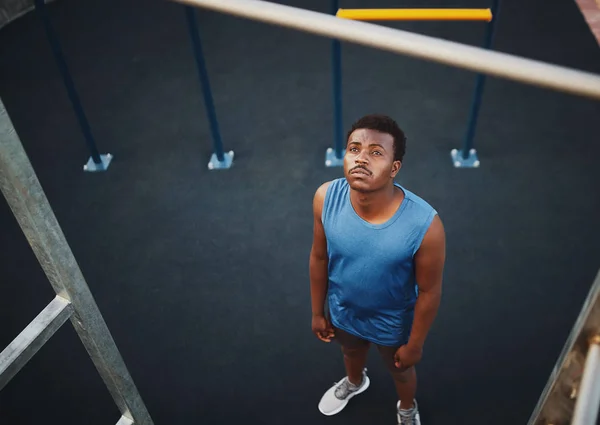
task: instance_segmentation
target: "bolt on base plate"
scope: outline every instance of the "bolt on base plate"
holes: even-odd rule
[[[463,159],[462,150],[452,149],[451,154],[453,164],[455,168],[478,168],[480,165],[480,161],[478,160],[477,153],[475,149],[470,149],[469,153],[467,157]]]
[[[101,163],[97,164],[94,162],[92,157],[90,157],[87,163],[83,167],[84,171],[89,172],[95,172],[106,171],[112,161],[113,155],[109,153],[105,155],[100,155]]]
[[[325,165],[328,167],[332,167],[343,166],[343,159],[345,154],[345,150],[342,151],[342,153],[341,158],[337,158],[335,154],[335,150],[332,148],[328,148],[326,152],[325,159]]]

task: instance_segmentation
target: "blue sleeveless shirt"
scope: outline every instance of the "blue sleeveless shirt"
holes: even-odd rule
[[[350,186],[344,177],[331,182],[327,190],[322,211],[322,221],[327,241],[329,279],[327,300],[331,322],[336,327],[354,335],[380,345],[397,346],[407,343],[411,331],[418,288],[416,282],[413,258],[437,212],[427,202],[396,183],[406,196],[397,211],[386,223],[372,224],[362,219],[355,211],[350,200]]]

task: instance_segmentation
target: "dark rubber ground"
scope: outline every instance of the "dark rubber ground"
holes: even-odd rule
[[[107,173],[91,174],[81,171],[89,155],[37,15],[30,13],[0,30],[0,93],[99,306],[156,424],[394,424],[395,389],[376,354],[369,359],[372,387],[334,418],[323,417],[316,408],[322,393],[344,374],[339,347],[319,342],[310,332],[308,261],[312,231],[311,199],[321,182],[341,176],[341,169],[324,168],[324,151],[333,142],[329,39],[200,10],[199,23],[225,148],[236,151],[235,167],[221,172],[207,171],[211,140],[182,6],[167,1],[101,0],[60,0],[48,6],[101,152],[116,155]],[[384,112],[394,117],[408,134],[408,151],[398,181],[436,206],[447,228],[448,246],[444,299],[419,368],[418,398],[424,424],[526,424],[600,266],[598,102],[494,78],[488,78],[476,138],[481,168],[458,170],[452,167],[449,151],[461,145],[476,75],[470,72],[343,43],[344,127],[366,112]],[[0,423],[24,425],[46,423],[99,425],[114,424],[120,415],[72,328],[68,323],[0,393]],[[505,0],[500,12],[495,49],[600,74],[600,51],[574,1]],[[53,297],[53,292],[4,199],[0,203],[1,346],[6,346]],[[475,45],[483,42],[483,23],[394,23],[399,28]],[[288,0],[286,4],[329,13],[328,1]],[[343,8],[373,6],[372,2],[343,0]],[[488,7],[485,1],[461,0],[460,7]],[[458,6],[454,1],[419,2],[419,6]],[[413,6],[380,0],[377,7]]]

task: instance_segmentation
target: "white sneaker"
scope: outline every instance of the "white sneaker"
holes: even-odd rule
[[[413,399],[414,407],[409,410],[400,410],[400,401],[398,401],[397,406],[397,421],[398,425],[421,425],[420,416],[417,401]]]
[[[320,401],[318,407],[321,413],[328,416],[335,415],[345,408],[351,398],[365,391],[370,386],[370,381],[366,373],[367,369],[364,369],[362,383],[358,386],[352,384],[346,376],[339,383],[335,383],[323,396]]]

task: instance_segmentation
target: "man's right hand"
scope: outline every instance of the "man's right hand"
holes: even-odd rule
[[[334,331],[332,326],[328,320],[322,315],[313,315],[312,320],[312,330],[318,338],[322,341],[327,342],[331,342],[331,340],[334,336]]]

